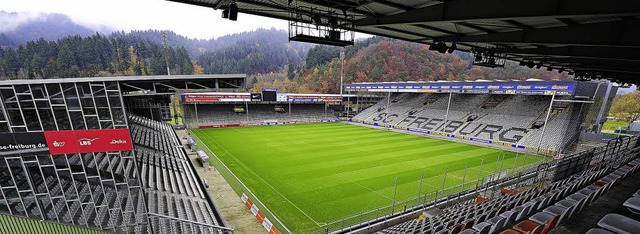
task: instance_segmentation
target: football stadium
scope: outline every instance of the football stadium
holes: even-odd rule
[[[340,83],[340,94],[283,92],[270,86],[251,92],[247,74],[221,74],[88,77],[0,80],[0,233],[455,233],[638,233],[640,229],[640,135],[627,134],[607,135],[599,133],[623,84],[639,84],[637,31],[640,3],[613,3],[608,6],[582,1],[545,1],[535,4],[522,1],[404,1],[384,0],[362,1],[218,1],[169,0],[176,3],[222,10],[225,18],[238,21],[238,12],[290,21],[290,40],[338,46],[352,46],[354,31],[425,44],[441,53],[470,52],[475,65],[500,69],[508,59],[524,66],[571,72],[574,80],[458,80],[415,78],[410,81]],[[321,34],[304,34],[315,29]]]

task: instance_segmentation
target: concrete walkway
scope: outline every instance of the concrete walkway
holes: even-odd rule
[[[233,190],[230,185],[226,182],[224,178],[217,170],[212,167],[210,169],[201,167],[199,162],[196,161],[197,156],[195,152],[192,152],[187,148],[188,155],[194,164],[199,175],[203,179],[209,184],[207,191],[221,214],[223,219],[227,226],[234,229],[235,233],[240,234],[246,234],[267,233],[266,229],[259,223],[257,219],[244,204],[241,199]],[[183,144],[187,147],[184,139],[187,135],[187,131],[183,130],[176,130]]]

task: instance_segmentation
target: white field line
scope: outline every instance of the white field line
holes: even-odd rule
[[[390,200],[391,201],[393,201],[393,199],[388,197],[383,194],[365,186],[358,183],[340,175],[342,173],[337,173],[336,176],[346,181],[357,185],[378,195]]]
[[[316,221],[316,220],[312,218],[295,204],[282,194],[276,189],[261,177],[247,166],[245,166],[250,172],[273,190],[280,196],[302,213],[317,225],[321,227],[322,226],[326,224],[324,223],[320,223]],[[203,132],[207,138],[211,140],[228,154],[234,157],[236,156],[234,155],[216,141],[209,136],[206,132]],[[250,191],[240,180],[241,179],[237,178],[234,174],[234,177],[243,184],[243,186],[257,198],[257,196]],[[269,210],[270,213],[275,217],[276,217],[274,213]],[[262,204],[266,209],[267,205]],[[284,226],[285,225],[279,221],[281,220],[277,220],[283,225]],[[221,160],[220,162],[224,165],[224,164]],[[231,170],[227,168],[230,172],[231,172]],[[243,163],[241,162],[238,160],[239,163]],[[209,148],[209,151],[214,152],[210,150]]]

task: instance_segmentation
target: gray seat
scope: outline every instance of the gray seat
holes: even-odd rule
[[[460,234],[473,234],[477,233],[477,231],[473,229],[469,228],[471,229],[466,229],[461,232],[458,233]]]
[[[586,234],[616,234],[613,232],[611,232],[607,230],[598,228],[593,228],[589,230]]]
[[[587,197],[586,195],[578,193],[574,193],[576,194],[573,194],[567,197],[566,199],[572,200],[578,202]]]
[[[543,210],[543,212],[544,212],[555,215],[559,215],[565,212],[568,208],[566,207],[558,206],[554,205],[549,207],[548,207]]]
[[[492,226],[490,223],[486,222],[482,222],[473,226],[473,229],[477,231],[478,234],[488,234]]]
[[[527,202],[523,205],[524,207],[518,214],[516,218],[517,222],[519,220],[525,219],[524,218],[529,216],[537,205],[537,203],[529,201],[530,202]]]
[[[506,218],[500,216],[496,216],[496,217],[490,219],[488,222],[492,224],[491,228],[489,232],[489,233],[493,233],[504,228],[506,224]]]
[[[637,221],[622,215],[610,213],[606,215],[596,224],[600,227],[616,233],[625,234],[635,234],[639,232],[640,228],[640,221]]]
[[[516,218],[517,218],[517,213],[513,211],[507,211],[500,214],[501,217],[505,217],[506,219],[506,223],[514,223]]]
[[[587,196],[591,195],[591,194],[596,192],[598,190],[592,190],[591,188],[587,187],[585,188],[584,188],[578,191],[577,194],[579,194]]]
[[[621,178],[621,176],[613,174],[611,174],[605,177],[600,179],[599,181],[607,183],[615,182],[617,180]]]
[[[455,234],[459,233],[462,229],[462,224],[458,224],[451,226],[449,230],[449,234]]]
[[[572,200],[567,199],[563,199],[565,200],[562,200],[556,203],[555,205],[567,208],[574,206],[578,203],[577,202]]]
[[[636,194],[635,192],[633,196],[636,197],[640,197],[640,190],[638,190],[637,192],[636,190]]]
[[[539,212],[529,217],[529,221],[530,220],[540,225],[545,224],[554,218],[556,215],[551,214],[544,212]]]
[[[590,185],[586,187],[583,189],[587,189],[597,191],[600,187],[601,189],[601,187],[594,185]]]
[[[623,205],[632,212],[638,214],[640,214],[640,197],[631,197],[624,202]]]

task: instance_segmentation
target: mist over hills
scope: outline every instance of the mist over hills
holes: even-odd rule
[[[66,15],[55,13],[46,14],[34,13],[20,13],[0,11],[0,40],[0,46],[16,47],[22,44],[42,38],[49,41],[57,40],[67,36],[76,35],[85,37],[98,33],[107,34],[116,30],[107,26],[92,25],[92,26],[78,24]]]

